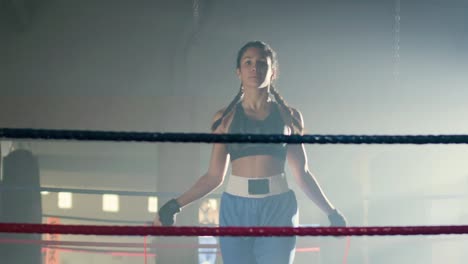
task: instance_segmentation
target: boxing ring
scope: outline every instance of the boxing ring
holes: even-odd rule
[[[6,237],[0,237],[0,245],[10,244],[20,246],[31,245],[40,247],[41,253],[44,257],[52,251],[75,252],[94,254],[107,254],[113,256],[129,256],[143,258],[134,263],[148,263],[149,258],[159,258],[154,248],[163,249],[209,249],[204,253],[220,255],[216,243],[198,244],[159,243],[151,241],[151,237],[174,237],[269,236],[278,237],[287,236],[310,237],[337,237],[339,243],[344,244],[344,251],[340,252],[342,263],[348,263],[348,256],[352,241],[352,237],[389,236],[424,236],[428,237],[448,235],[464,235],[468,233],[468,225],[365,226],[335,227],[310,226],[290,227],[221,227],[175,226],[169,227],[153,226],[149,223],[144,221],[110,221],[102,220],[102,222],[112,222],[114,225],[40,223],[20,223],[6,222],[0,223],[0,233],[11,235],[39,234],[48,236],[44,239],[26,239]],[[251,134],[233,135],[206,134],[200,133],[158,133],[91,131],[61,130],[29,129],[0,129],[0,139],[56,140],[89,141],[160,142],[185,143],[259,143],[320,144],[413,144],[417,145],[430,144],[468,144],[468,135],[312,135],[294,136],[278,135],[255,135]],[[76,241],[53,238],[57,235],[82,235],[87,236],[134,237],[138,242]],[[42,188],[32,189],[26,186],[10,186],[1,190],[5,192],[23,190],[38,192],[44,191],[53,192],[67,191],[80,193],[99,194],[103,191],[54,188]],[[155,194],[150,192],[138,192],[114,191],[114,194],[151,196]],[[298,247],[296,252],[320,252],[320,247]],[[77,220],[97,222],[101,219],[82,218]],[[158,193],[161,196],[172,197],[174,193]],[[54,214],[47,216],[54,219]]]

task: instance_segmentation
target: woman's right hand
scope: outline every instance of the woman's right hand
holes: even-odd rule
[[[179,204],[176,199],[171,199],[171,200],[164,204],[158,211],[158,216],[160,217],[156,217],[154,221],[154,225],[171,226],[175,223],[176,215],[176,214],[180,212],[181,208]]]

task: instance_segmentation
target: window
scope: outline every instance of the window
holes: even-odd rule
[[[148,212],[153,213],[157,212],[158,208],[158,198],[156,197],[148,197]]]
[[[58,207],[62,209],[68,209],[72,208],[72,193],[68,192],[59,192],[58,195]]]
[[[118,212],[119,210],[119,197],[118,195],[110,194],[104,194],[103,197],[103,211],[108,212]]]

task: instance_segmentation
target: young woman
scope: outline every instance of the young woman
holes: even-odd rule
[[[221,198],[219,222],[221,226],[297,226],[297,216],[298,212],[296,196],[288,186],[284,171],[286,160],[298,184],[307,195],[329,218],[333,226],[346,226],[346,220],[342,215],[328,200],[308,167],[307,157],[303,144],[219,144],[214,144],[208,170],[190,189],[177,198],[171,200],[160,208],[155,224],[170,225],[174,224],[175,216],[181,208],[206,195],[222,184],[230,161],[233,173],[228,177],[226,189]],[[241,82],[241,88],[234,100],[225,108],[218,111],[214,117],[212,127],[213,133],[299,134],[303,132],[304,124],[301,113],[287,104],[272,85],[277,73],[277,63],[276,54],[269,45],[260,41],[253,41],[245,44],[238,52],[236,73]],[[251,237],[247,238],[231,237],[220,237],[220,245],[224,264],[238,263],[253,264],[293,263],[296,241],[296,237]]]

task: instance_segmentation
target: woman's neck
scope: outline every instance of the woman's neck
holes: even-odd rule
[[[244,97],[242,101],[242,105],[244,109],[248,109],[255,112],[261,110],[268,108],[268,105],[270,101],[269,95],[268,88],[264,88],[260,89],[256,88],[258,89],[244,89]]]

